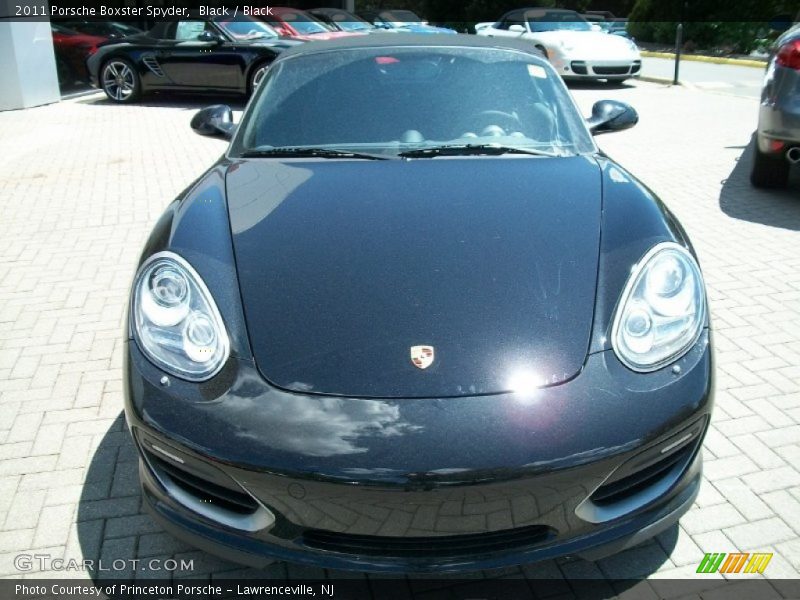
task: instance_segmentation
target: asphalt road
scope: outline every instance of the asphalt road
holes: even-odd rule
[[[679,78],[681,83],[705,90],[744,97],[759,98],[764,73],[763,69],[754,67],[681,60],[680,65]],[[674,60],[668,59],[645,57],[643,61],[642,75],[646,77],[654,77],[672,79],[674,75]]]

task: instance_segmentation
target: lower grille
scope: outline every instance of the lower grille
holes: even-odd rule
[[[516,550],[530,546],[535,546],[554,538],[557,533],[553,528],[538,525],[489,533],[427,537],[401,537],[354,535],[313,529],[304,531],[302,542],[306,547],[337,553],[399,558],[450,557],[476,555],[507,550]]]
[[[692,444],[643,469],[616,481],[601,486],[591,495],[591,501],[600,506],[606,506],[623,500],[650,486],[657,481],[673,467],[686,459],[689,454],[693,453],[696,445]]]
[[[593,70],[596,75],[623,75],[628,74],[630,70],[630,66],[594,66]]]
[[[162,459],[146,450],[148,461],[159,477],[167,476],[171,482],[201,502],[241,515],[247,515],[255,513],[259,507],[255,500],[246,493],[233,490],[203,479]]]

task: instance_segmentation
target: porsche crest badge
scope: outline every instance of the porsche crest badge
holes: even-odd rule
[[[410,355],[412,363],[419,369],[428,369],[434,361],[435,355],[434,346],[420,345],[422,346],[412,346],[410,349]]]

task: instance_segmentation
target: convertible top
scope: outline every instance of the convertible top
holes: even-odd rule
[[[340,50],[366,48],[406,48],[410,47],[455,48],[466,48],[508,49],[526,53],[541,59],[545,58],[544,54],[528,41],[462,34],[452,35],[425,35],[406,33],[400,35],[391,33],[375,33],[367,36],[355,36],[323,41],[312,41],[283,52],[276,61],[280,61],[300,54],[319,53]]]

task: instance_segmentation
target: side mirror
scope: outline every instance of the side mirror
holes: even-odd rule
[[[226,105],[212,105],[198,111],[193,118],[190,125],[194,132],[200,135],[207,136],[216,137],[227,140],[232,139],[236,126],[233,122],[233,117],[231,108]]]
[[[520,34],[526,33],[526,30],[524,26],[518,24],[514,24],[509,27],[509,31],[511,32],[518,33],[522,33]]]
[[[197,39],[202,42],[220,44],[223,42],[223,38],[217,34],[207,30],[205,30],[199,34]]]
[[[633,107],[625,103],[614,100],[601,100],[594,104],[592,110],[592,115],[587,121],[590,132],[594,135],[611,132],[620,131],[631,128],[638,123],[638,115]]]

